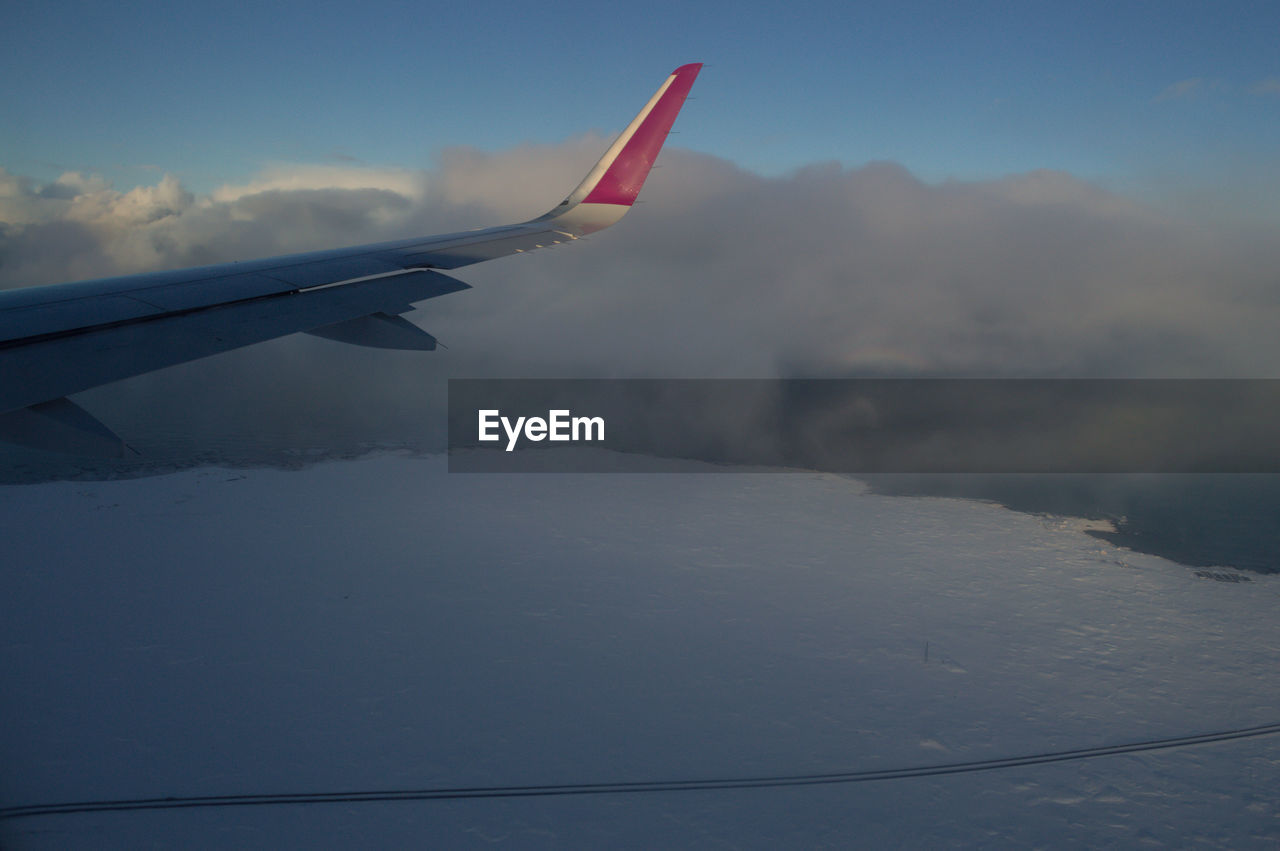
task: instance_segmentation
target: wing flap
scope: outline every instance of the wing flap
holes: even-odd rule
[[[144,299],[166,313],[197,309],[214,305],[273,295],[288,290],[289,286],[272,277],[254,273],[249,273],[199,280],[153,288],[138,292],[135,297]]]
[[[0,440],[40,449],[94,456],[119,457],[124,454],[125,443],[104,424],[79,406],[64,397],[0,415]]]
[[[467,284],[440,273],[424,270],[332,288],[285,294],[69,335],[0,350],[0,412],[23,408],[111,382],[301,331],[306,331],[377,313],[399,314],[405,305],[469,288]]]
[[[380,312],[308,330],[308,334],[349,344],[368,347],[404,350],[434,351],[439,343],[435,337],[398,315]]]
[[[289,284],[293,287],[299,289],[321,286],[343,281],[386,274],[404,269],[405,265],[378,255],[363,255],[302,264],[270,270],[271,277]]]
[[[0,342],[58,333],[80,328],[139,319],[148,316],[157,316],[165,312],[162,308],[126,295],[98,295],[73,300],[0,310]]]

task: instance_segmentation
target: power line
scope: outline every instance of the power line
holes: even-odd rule
[[[0,808],[0,820],[76,813],[271,805],[413,801],[566,796],[770,788],[842,784],[951,775],[1159,750],[1280,734],[1280,722],[1254,727],[1123,744],[993,759],[895,769],[754,777],[654,781],[441,788],[310,793],[255,794],[103,800],[30,805]]]

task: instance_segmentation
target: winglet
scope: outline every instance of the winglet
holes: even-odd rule
[[[672,73],[579,185],[562,203],[542,218],[566,219],[567,224],[577,225],[587,232],[600,229],[616,222],[634,202],[701,68],[701,62],[680,66]]]

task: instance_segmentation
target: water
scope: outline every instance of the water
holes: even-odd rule
[[[862,477],[879,493],[899,495],[929,495],[991,500],[1021,512],[1057,514],[1111,520],[1115,532],[1095,530],[1088,533],[1118,545],[1196,567],[1224,566],[1259,573],[1280,573],[1280,474],[1201,474],[1081,475],[891,475]]]
[[[1226,567],[1263,574],[1280,572],[1280,474],[1147,474],[1143,475],[1055,474],[1051,475],[895,474],[858,476],[879,493],[906,496],[942,496],[995,501],[1013,510],[1109,520],[1116,531],[1093,530],[1088,533],[1114,544],[1198,568]],[[287,431],[245,429],[193,435],[158,428],[130,439],[134,451],[123,458],[81,458],[0,445],[0,485],[62,480],[101,480],[150,476],[205,466],[299,469],[322,461],[358,457],[374,452],[403,451],[418,454],[438,452],[443,448],[439,436],[397,428],[342,436],[324,435],[308,444]]]

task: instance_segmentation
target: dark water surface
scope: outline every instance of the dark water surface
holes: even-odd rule
[[[1057,514],[1111,520],[1116,532],[1092,531],[1088,533],[1115,544],[1196,567],[1224,566],[1259,573],[1280,573],[1280,474],[1161,474],[1133,475],[1070,474],[1054,475],[909,475],[860,476],[878,493],[896,495],[925,495],[992,500],[1020,512]]]

